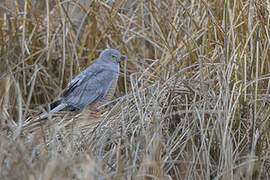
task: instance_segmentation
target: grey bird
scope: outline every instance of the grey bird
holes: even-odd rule
[[[92,110],[96,110],[100,106],[111,100],[114,94],[118,79],[119,75],[119,65],[121,56],[120,52],[114,49],[105,49],[95,61],[95,62],[80,73],[71,81],[61,95],[59,100],[55,102],[50,105],[50,113],[58,112],[65,110],[71,111],[76,110],[81,110],[88,106]]]

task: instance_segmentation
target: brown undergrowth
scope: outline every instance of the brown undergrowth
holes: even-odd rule
[[[56,0],[37,1],[33,0],[18,1],[6,0],[0,3],[1,20],[0,27],[0,143],[0,179],[229,179],[270,179],[269,131],[270,109],[270,39],[269,2],[261,0],[253,1],[207,0],[203,1],[177,0],[163,1],[117,0],[113,1],[93,0],[72,0],[68,1]],[[98,56],[99,52],[108,47],[118,49],[123,55],[121,66],[121,74],[114,100],[97,115],[93,114],[86,109],[79,113],[67,113],[47,114],[46,109],[48,103],[54,100],[73,77],[90,64]]]

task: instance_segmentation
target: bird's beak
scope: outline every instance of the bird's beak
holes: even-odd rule
[[[117,63],[120,63],[120,61],[121,63],[120,58],[118,58],[116,59]]]
[[[119,58],[117,58],[117,62],[120,63],[121,61],[125,61],[126,60],[126,56],[123,55]]]

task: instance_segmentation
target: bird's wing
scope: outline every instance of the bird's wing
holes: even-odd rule
[[[94,63],[93,65],[87,68],[77,75],[73,80],[68,83],[67,87],[61,95],[61,97],[65,97],[69,95],[73,90],[74,89],[81,84],[86,80],[87,76],[90,77],[94,76],[96,72],[101,71],[100,67],[99,69]]]
[[[114,76],[114,72],[101,66],[102,67],[96,66],[90,66],[92,67],[87,70],[87,69],[81,73],[70,82],[67,89],[63,92],[62,96],[63,102],[67,104],[81,109],[93,102],[99,98],[104,97],[108,91]]]

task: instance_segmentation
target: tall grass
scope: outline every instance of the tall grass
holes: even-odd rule
[[[117,0],[108,2],[100,0],[74,0],[66,1],[56,0],[32,1],[5,0],[0,5],[1,18],[0,29],[0,133],[0,179],[229,179],[270,179],[270,153],[269,149],[270,135],[270,39],[269,2],[261,0],[232,1],[228,0],[215,1],[207,0],[202,1],[180,0],[161,1]],[[55,100],[71,79],[88,65],[107,47],[118,49],[124,57],[121,63],[121,74],[114,100],[97,115],[91,114],[87,109],[78,114],[64,112],[52,115],[46,113],[47,104]],[[48,120],[42,120],[40,113],[48,117]]]

